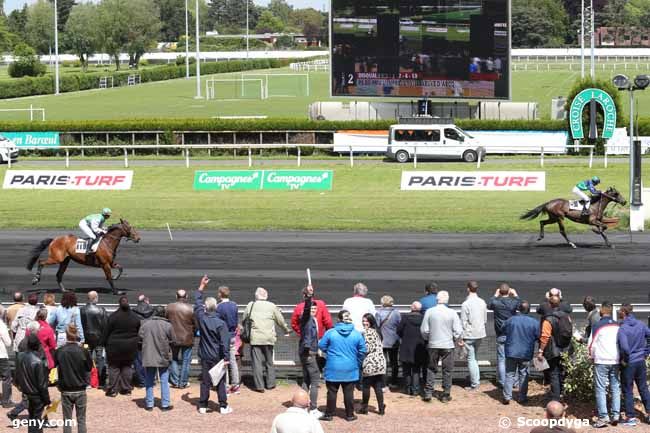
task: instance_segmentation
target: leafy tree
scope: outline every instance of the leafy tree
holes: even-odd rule
[[[291,5],[287,4],[285,0],[271,0],[268,5],[267,8],[274,16],[279,18],[285,26],[289,23],[290,16],[293,11],[293,7]]]
[[[125,49],[129,55],[130,60],[129,65],[137,68],[142,55],[150,49],[154,47],[158,37],[161,26],[158,9],[153,0],[130,0],[129,17],[127,21],[127,40],[125,45]]]
[[[245,1],[239,0],[211,0],[209,8],[209,16],[215,28],[222,34],[239,34],[245,32],[246,20],[246,5]],[[249,8],[249,29],[255,29],[257,25],[257,21],[261,12],[255,5],[252,0],[247,0]]]
[[[258,33],[276,33],[284,31],[284,25],[281,19],[275,16],[268,10],[264,10],[261,14],[257,22],[255,30]]]
[[[625,27],[628,23],[628,14],[626,9],[626,5],[629,0],[610,0],[605,6],[601,15],[601,22],[603,26],[612,27]]]
[[[8,72],[10,76],[16,78],[26,76],[39,76],[44,74],[46,70],[45,65],[41,64],[34,48],[24,43],[20,43],[15,46],[13,54],[14,58],[14,62],[9,65]]]
[[[28,7],[26,3],[22,9],[18,9],[11,12],[7,18],[7,22],[8,30],[12,33],[17,35],[21,39],[26,39],[26,27],[28,16]]]
[[[563,5],[560,0],[513,0],[512,7],[512,42],[514,47],[555,47],[564,45],[567,39],[568,17]]]
[[[292,25],[299,29],[305,36],[313,38],[320,36],[324,21],[324,18],[322,13],[312,8],[307,8],[305,9],[295,10],[291,15],[290,19]]]
[[[27,42],[40,54],[45,54],[50,52],[50,48],[54,46],[54,13],[53,8],[47,0],[39,0],[35,3],[27,8],[27,19],[25,28],[26,38]]]
[[[160,20],[161,24],[160,37],[160,41],[178,41],[180,36],[185,34],[185,0],[154,0],[160,12]]]
[[[90,3],[76,5],[72,10],[66,24],[65,31],[63,39],[67,47],[75,53],[80,59],[84,71],[87,70],[89,56],[95,53],[100,45],[100,40],[98,30],[98,21],[99,14],[97,5]]]
[[[128,42],[129,22],[131,18],[131,0],[103,0],[98,7],[97,22],[98,38],[100,47],[114,59],[118,71],[120,67],[119,54],[125,48]]]
[[[76,4],[76,0],[57,0],[57,9],[58,13],[57,20],[57,26],[59,31],[64,31],[66,24],[72,9]],[[54,0],[49,0],[50,4],[54,5]]]
[[[5,19],[0,19],[0,51],[5,52],[11,50],[17,42],[18,36],[10,32]]]

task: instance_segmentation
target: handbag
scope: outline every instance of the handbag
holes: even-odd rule
[[[90,386],[95,389],[99,388],[99,377],[98,370],[94,362],[93,361],[93,366],[90,372]]]
[[[251,317],[255,302],[255,301],[251,304],[251,308],[247,316],[242,322],[242,328],[240,338],[244,343],[250,343],[252,331],[253,321]]]

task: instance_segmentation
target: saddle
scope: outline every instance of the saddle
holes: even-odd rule
[[[569,200],[569,209],[572,210],[577,210],[582,211],[584,206],[583,205],[582,201],[578,200]]]
[[[78,238],[76,244],[75,248],[75,252],[81,254],[85,254],[87,250],[88,244],[94,241],[94,240],[89,238],[85,239]],[[103,236],[97,239],[90,252],[95,254],[97,250]]]

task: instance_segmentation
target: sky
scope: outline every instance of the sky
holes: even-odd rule
[[[296,8],[303,8],[312,7],[318,10],[322,10],[324,7],[328,9],[329,7],[329,0],[287,0],[287,3],[294,6]],[[4,6],[5,12],[8,14],[13,10],[22,8],[25,3],[33,3],[37,0],[4,0]],[[268,4],[269,0],[254,0],[255,3],[259,5],[264,5]],[[96,2],[99,0],[93,0]]]

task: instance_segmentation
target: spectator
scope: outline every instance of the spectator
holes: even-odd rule
[[[48,315],[47,320],[49,324],[49,322],[50,318],[54,313],[57,307],[56,308],[55,294],[51,293],[45,293],[43,296],[43,303],[46,308],[48,312]]]
[[[139,330],[139,335],[142,345],[142,362],[146,372],[145,379],[146,394],[145,401],[145,410],[152,411],[154,404],[154,395],[153,390],[155,377],[160,376],[161,396],[161,411],[168,411],[173,409],[170,399],[169,378],[169,367],[171,360],[171,346],[174,340],[174,336],[173,327],[167,319],[164,307],[156,307],[154,310],[154,316],[149,320],[143,321]]]
[[[600,310],[601,318],[593,327],[593,332],[590,336],[588,342],[589,357],[594,362],[594,388],[598,419],[593,425],[594,429],[607,427],[610,422],[610,418],[607,406],[607,387],[609,383],[611,397],[611,422],[614,426],[619,422],[621,401],[619,375],[619,352],[617,344],[617,338],[619,330],[619,324],[612,317],[613,305],[609,302],[603,302]]]
[[[428,309],[433,307],[437,305],[437,299],[438,285],[434,282],[430,282],[425,285],[425,291],[426,295],[421,298],[419,302],[421,303],[422,307],[421,313],[424,315]]]
[[[596,305],[594,298],[590,296],[586,296],[583,301],[583,307],[588,314],[587,315],[586,320],[587,324],[583,338],[583,341],[587,341],[591,335],[591,332],[595,324],[600,320],[601,316],[599,311]]]
[[[77,298],[75,292],[68,291],[63,294],[60,305],[48,319],[50,326],[54,328],[57,340],[57,347],[63,346],[66,342],[66,329],[69,323],[74,323],[79,333],[80,341],[84,342],[85,338],[81,321],[79,308],[77,306]]]
[[[422,307],[420,302],[416,301],[411,304],[411,312],[403,316],[398,327],[397,332],[401,339],[399,357],[402,364],[402,369],[406,384],[405,383],[406,394],[414,396],[419,395],[420,391],[420,372],[427,366],[427,354],[426,343],[422,336],[420,330],[423,318],[421,311]]]
[[[386,360],[383,353],[382,336],[378,325],[374,316],[367,314],[361,319],[365,330],[364,335],[367,351],[366,357],[364,358],[362,370],[363,375],[362,406],[358,413],[363,414],[367,414],[371,388],[374,389],[378,405],[378,415],[385,415],[385,407],[383,395],[383,390],[384,384],[383,380],[386,373]]]
[[[506,338],[504,350],[506,358],[506,372],[503,390],[503,403],[507,405],[512,399],[512,391],[515,383],[519,384],[519,393],[517,402],[524,405],[527,401],[527,397],[529,374],[529,365],[534,355],[534,349],[540,334],[540,325],[539,321],[529,315],[530,311],[530,304],[526,301],[522,301],[518,308],[519,313],[513,316],[503,324],[502,330]]]
[[[505,372],[506,368],[505,363],[505,346],[506,336],[502,329],[504,323],[515,314],[519,306],[520,302],[517,292],[506,283],[502,283],[497,290],[495,294],[488,303],[487,308],[493,311],[494,319],[493,317],[496,336],[497,362],[497,385],[502,388],[505,380]]]
[[[340,386],[343,390],[344,404],[347,421],[353,421],[358,418],[354,415],[353,396],[355,384],[360,380],[360,370],[367,351],[364,337],[355,328],[349,311],[343,309],[338,312],[338,323],[331,329],[327,331],[319,343],[319,349],[325,354],[326,360],[324,374],[327,390],[327,405],[326,412],[320,419],[324,421],[331,421],[335,412],[337,395]]]
[[[382,306],[378,309],[375,317],[378,324],[378,332],[382,335],[383,351],[383,355],[386,361],[390,361],[391,371],[391,376],[390,385],[398,386],[399,361],[398,359],[400,340],[397,334],[397,328],[401,320],[401,315],[399,311],[394,308],[394,299],[390,296],[383,296],[381,299]],[[386,377],[385,384],[389,383]]]
[[[545,416],[547,420],[557,420],[556,422],[560,420],[564,419],[565,413],[565,406],[558,401],[550,401],[547,405],[545,409]],[[551,426],[550,422],[548,425],[535,427],[532,429],[530,433],[577,433],[573,429],[559,425]]]
[[[362,332],[364,331],[362,323],[362,317],[366,314],[371,314],[374,316],[376,313],[374,304],[370,299],[366,298],[368,291],[367,286],[360,282],[354,285],[353,292],[353,297],[347,298],[344,302],[342,308],[350,313],[353,325],[357,331]]]
[[[48,315],[48,311],[45,307],[41,307],[36,314],[36,320],[40,326],[37,335],[39,340],[48,364],[48,369],[50,370],[55,367],[54,356],[54,352],[57,347],[53,329],[49,325],[46,320]]]
[[[141,322],[148,320],[153,316],[154,310],[150,303],[149,298],[143,294],[140,294],[138,298],[138,302],[136,306],[132,311],[140,318]],[[135,371],[135,381],[137,387],[145,387],[146,372],[142,362],[142,352],[140,344],[133,362],[133,366]]]
[[[89,352],[78,344],[79,336],[75,325],[70,323],[66,329],[67,343],[55,351],[55,361],[58,372],[58,387],[61,393],[61,402],[64,420],[72,420],[73,407],[75,410],[78,433],[86,433],[86,416],[87,400],[86,389],[89,385],[88,378],[93,365],[92,359]],[[71,433],[71,427],[68,421],[63,428],[64,433]]]
[[[551,288],[545,295],[545,300],[538,307],[536,311],[538,315],[539,314],[543,317],[552,313],[553,308],[550,304],[549,300],[551,296],[558,296],[561,302],[559,306],[560,310],[568,314],[572,314],[572,306],[568,303],[562,301],[562,293],[560,289],[556,288]]]
[[[12,385],[13,381],[10,363],[9,364],[8,350],[12,345],[12,343],[8,328],[5,319],[6,311],[4,307],[0,305],[0,379],[2,382],[2,398],[0,399],[0,403],[3,408],[11,408],[15,406],[11,399],[12,393]]]
[[[434,388],[434,383],[439,361],[442,365],[442,375],[443,393],[439,400],[444,403],[451,401],[450,395],[454,362],[453,354],[456,340],[459,346],[464,346],[461,338],[463,331],[461,322],[457,314],[447,306],[449,299],[449,294],[445,291],[438,291],[437,296],[437,305],[431,308],[425,313],[421,327],[422,336],[427,342],[429,356],[427,376],[423,400],[427,402],[431,401]]]
[[[7,307],[6,314],[6,318],[5,316],[7,326],[10,327],[18,312],[24,305],[24,300],[22,292],[15,292],[13,296],[14,302],[11,306]]]
[[[647,415],[650,414],[650,394],[647,384],[647,373],[645,361],[650,352],[646,339],[650,337],[650,329],[634,317],[632,304],[624,303],[619,310],[621,321],[617,339],[622,367],[621,373],[625,405],[626,419],[620,423],[625,426],[636,426],[639,422],[635,415],[633,390],[635,382]]]
[[[246,308],[243,316],[243,320],[250,317],[253,322],[250,341],[252,364],[254,383],[254,391],[260,392],[264,392],[266,378],[266,389],[271,390],[275,388],[276,384],[276,374],[273,359],[274,346],[277,340],[275,326],[276,325],[285,330],[285,336],[288,336],[291,330],[285,322],[281,312],[274,303],[268,301],[268,293],[263,287],[257,287],[255,294],[255,301],[249,303]]]
[[[195,296],[194,312],[200,336],[198,354],[201,361],[201,381],[199,407],[198,411],[202,414],[207,413],[210,389],[213,385],[209,371],[222,360],[226,363],[230,362],[229,353],[229,344],[230,338],[226,324],[217,316],[217,302],[215,298],[209,297],[203,300],[203,292],[209,281],[208,277],[204,275]],[[232,408],[228,405],[225,380],[225,375],[216,386],[221,415],[232,413]]]
[[[468,281],[467,286],[468,295],[461,307],[461,320],[463,331],[463,337],[464,345],[467,350],[467,359],[470,378],[470,385],[467,389],[471,391],[478,390],[480,383],[480,372],[477,357],[477,353],[482,339],[486,337],[487,309],[486,302],[477,295],[479,284],[475,281]]]
[[[48,374],[47,361],[39,355],[40,343],[35,332],[25,338],[27,351],[18,353],[16,361],[16,384],[18,389],[24,394],[28,404],[29,420],[28,433],[38,433],[42,432],[42,421],[44,410],[51,402],[48,390]]]
[[[100,387],[105,386],[106,376],[103,341],[107,326],[108,314],[104,307],[97,305],[98,299],[98,295],[96,291],[90,291],[87,295],[88,299],[86,305],[80,308],[81,322],[86,344],[88,345],[89,353],[97,369]]]
[[[16,354],[16,360],[20,354],[28,351],[28,340],[27,336],[32,335],[36,337],[40,328],[38,321],[33,321],[28,324],[26,334],[26,338],[24,338],[18,348],[18,352]],[[18,417],[22,412],[28,408],[29,402],[26,394],[21,390],[22,397],[20,402],[16,404],[14,408],[7,413],[7,417],[12,421]],[[37,349],[39,358],[47,365],[47,360],[43,352],[42,347],[39,342]],[[17,379],[14,379],[16,386],[19,390]]]
[[[229,370],[229,377],[230,383],[229,392],[235,394],[239,394],[240,384],[240,379],[238,365],[236,361],[236,343],[235,339],[238,326],[238,305],[234,302],[230,300],[230,288],[227,286],[220,286],[218,289],[219,304],[217,306],[217,314],[220,319],[226,323],[230,337],[229,344],[229,359],[233,361],[228,364]]]
[[[538,360],[546,359],[549,365],[549,374],[551,385],[551,399],[560,402],[564,376],[564,368],[561,362],[561,355],[569,349],[572,336],[572,331],[570,317],[566,312],[560,310],[560,298],[556,295],[551,295],[549,299],[549,304],[551,313],[543,317],[538,355]]]
[[[317,409],[318,389],[320,381],[320,372],[317,360],[319,334],[318,319],[318,310],[322,304],[312,303],[312,298],[311,293],[307,292],[300,320],[300,327],[299,354],[302,367],[303,377],[302,389],[309,392],[310,400],[309,413],[316,418],[320,418],[323,414]]]
[[[301,328],[300,324],[305,304],[304,300],[306,300],[310,296],[312,304],[316,304],[318,313],[316,319],[318,327],[318,338],[322,338],[325,332],[333,327],[331,315],[325,302],[314,297],[315,290],[312,285],[304,287],[302,292],[303,300],[296,305],[292,314],[291,323],[292,328],[297,335],[300,336]]]
[[[11,323],[11,327],[14,337],[14,351],[18,351],[18,347],[25,336],[25,334],[28,324],[36,319],[36,315],[39,309],[38,305],[38,294],[33,293],[28,296],[28,304],[23,306],[17,313],[14,319]]]
[[[308,413],[307,410],[310,405],[310,397],[303,389],[297,389],[292,396],[292,406],[285,412],[275,417],[271,428],[271,433],[324,433],[319,421]]]
[[[167,307],[167,317],[173,329],[174,340],[172,343],[172,351],[171,366],[169,370],[169,380],[172,387],[183,389],[189,387],[189,380],[190,364],[192,356],[192,351],[194,343],[194,336],[196,332],[194,312],[193,307],[189,304],[187,290],[179,289],[176,293],[176,302],[170,303]]]
[[[140,318],[131,310],[127,297],[123,296],[119,298],[119,308],[108,317],[104,340],[108,366],[108,383],[106,387],[106,396],[115,397],[118,393],[128,395],[132,392],[133,363],[138,350],[140,322]]]

